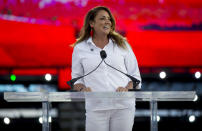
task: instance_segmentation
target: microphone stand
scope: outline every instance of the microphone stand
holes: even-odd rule
[[[132,80],[133,84],[133,89],[128,89],[128,91],[139,91],[139,89],[136,89],[136,87],[140,82],[140,81],[130,75],[127,74],[119,70],[105,62],[105,61],[104,59],[104,63],[108,66],[120,72],[128,77]]]
[[[75,78],[74,78],[69,81],[67,81],[67,83],[71,88],[73,91],[74,84],[76,81],[90,74],[96,70],[97,70],[97,69],[101,64],[103,61],[104,60],[102,60],[95,69],[88,73],[82,76]]]

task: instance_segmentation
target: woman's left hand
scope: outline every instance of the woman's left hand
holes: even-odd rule
[[[118,87],[116,91],[117,92],[127,92],[129,90],[126,88],[122,87]]]

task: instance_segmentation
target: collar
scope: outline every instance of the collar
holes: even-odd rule
[[[95,43],[92,41],[92,37],[89,37],[86,42],[91,45],[92,45],[96,47]],[[106,46],[113,44],[113,42],[109,37],[109,42]]]

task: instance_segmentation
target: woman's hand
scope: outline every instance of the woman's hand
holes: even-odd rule
[[[83,88],[79,91],[84,92],[92,92],[91,88],[89,87],[85,87],[87,88]]]
[[[80,83],[74,85],[74,90],[78,91],[79,92],[92,92],[91,88],[90,87],[86,87],[86,86]]]
[[[86,87],[85,85],[79,83],[74,85],[74,90],[76,90],[80,92],[92,92],[91,88],[90,87]]]
[[[116,91],[117,92],[128,92],[128,89],[123,87],[118,87]]]
[[[84,84],[79,83],[74,85],[74,90],[79,91],[80,91],[84,88],[86,88]]]

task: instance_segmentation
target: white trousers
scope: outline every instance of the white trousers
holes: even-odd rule
[[[109,110],[91,111],[86,111],[86,131],[132,131],[133,124],[134,122],[135,112],[135,108],[131,109],[130,108],[128,109],[115,109]]]

